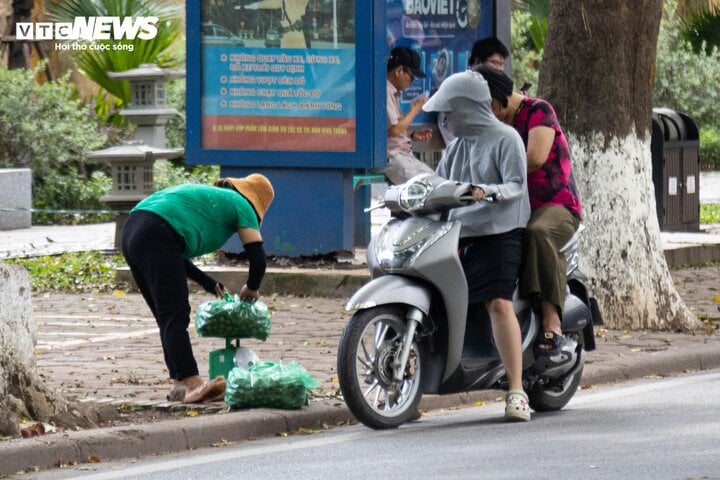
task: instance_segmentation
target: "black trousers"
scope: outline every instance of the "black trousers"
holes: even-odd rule
[[[190,321],[190,306],[188,297],[187,274],[183,253],[185,248],[184,239],[161,217],[145,210],[131,213],[124,227],[121,241],[122,251],[134,278],[159,327],[165,362],[171,379],[179,380],[199,374],[187,329]]]

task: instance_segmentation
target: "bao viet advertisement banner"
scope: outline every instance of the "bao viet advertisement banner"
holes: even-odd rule
[[[423,94],[431,95],[436,91],[443,80],[452,74],[467,69],[470,52],[475,41],[494,34],[494,0],[386,0],[386,15],[388,51],[396,46],[405,46],[414,50],[419,54],[423,70],[426,74],[426,78],[417,78],[410,87],[402,92],[401,106],[406,112],[414,99]],[[424,113],[415,118],[417,123],[430,120],[431,114]]]
[[[355,0],[274,0],[240,1],[230,6],[218,6],[213,2],[203,2],[201,11],[202,71],[201,125],[202,133],[201,145],[203,149],[354,152],[356,148],[355,61]]]

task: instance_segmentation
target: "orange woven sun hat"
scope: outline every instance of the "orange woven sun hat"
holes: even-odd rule
[[[274,190],[269,180],[263,174],[252,174],[243,178],[227,178],[235,190],[242,194],[252,205],[261,222],[274,197]]]

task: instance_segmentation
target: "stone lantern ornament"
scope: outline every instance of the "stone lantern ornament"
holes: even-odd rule
[[[118,113],[137,126],[134,139],[159,148],[166,148],[165,126],[169,118],[179,114],[177,110],[167,106],[166,93],[166,84],[167,80],[185,77],[185,69],[176,70],[164,69],[152,64],[142,64],[137,68],[121,72],[108,72],[108,76],[114,80],[126,80],[130,82],[131,94],[131,100],[129,106]]]
[[[185,70],[170,70],[161,68],[151,64],[142,64],[137,68],[121,72],[108,72],[108,76],[115,80],[129,80],[131,90],[131,100],[129,106],[118,113],[136,125],[134,140],[102,150],[86,153],[86,160],[110,163],[113,184],[111,193],[100,198],[111,208],[119,213],[116,218],[115,247],[119,249],[122,230],[130,210],[141,200],[155,191],[153,169],[155,160],[168,160],[180,157],[184,154],[184,148],[166,149],[165,127],[169,118],[180,114],[177,110],[166,105],[166,83],[168,79],[185,77]]]
[[[153,170],[155,160],[167,160],[183,156],[184,148],[174,149],[158,148],[146,145],[138,141],[130,141],[123,144],[85,154],[86,159],[110,163],[113,184],[111,192],[100,199],[112,209],[118,212],[116,219],[115,247],[119,249],[122,229],[130,211],[138,202],[155,191]]]

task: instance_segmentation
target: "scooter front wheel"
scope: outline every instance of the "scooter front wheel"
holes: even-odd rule
[[[356,312],[346,327],[340,340],[338,351],[338,371],[340,387],[345,401],[352,414],[366,426],[376,429],[396,428],[410,419],[416,412],[422,396],[421,383],[421,367],[424,351],[422,345],[413,339],[408,360],[401,379],[394,378],[394,364],[402,349],[403,338],[407,328],[407,322],[405,315],[407,308],[400,305],[384,305]]]

